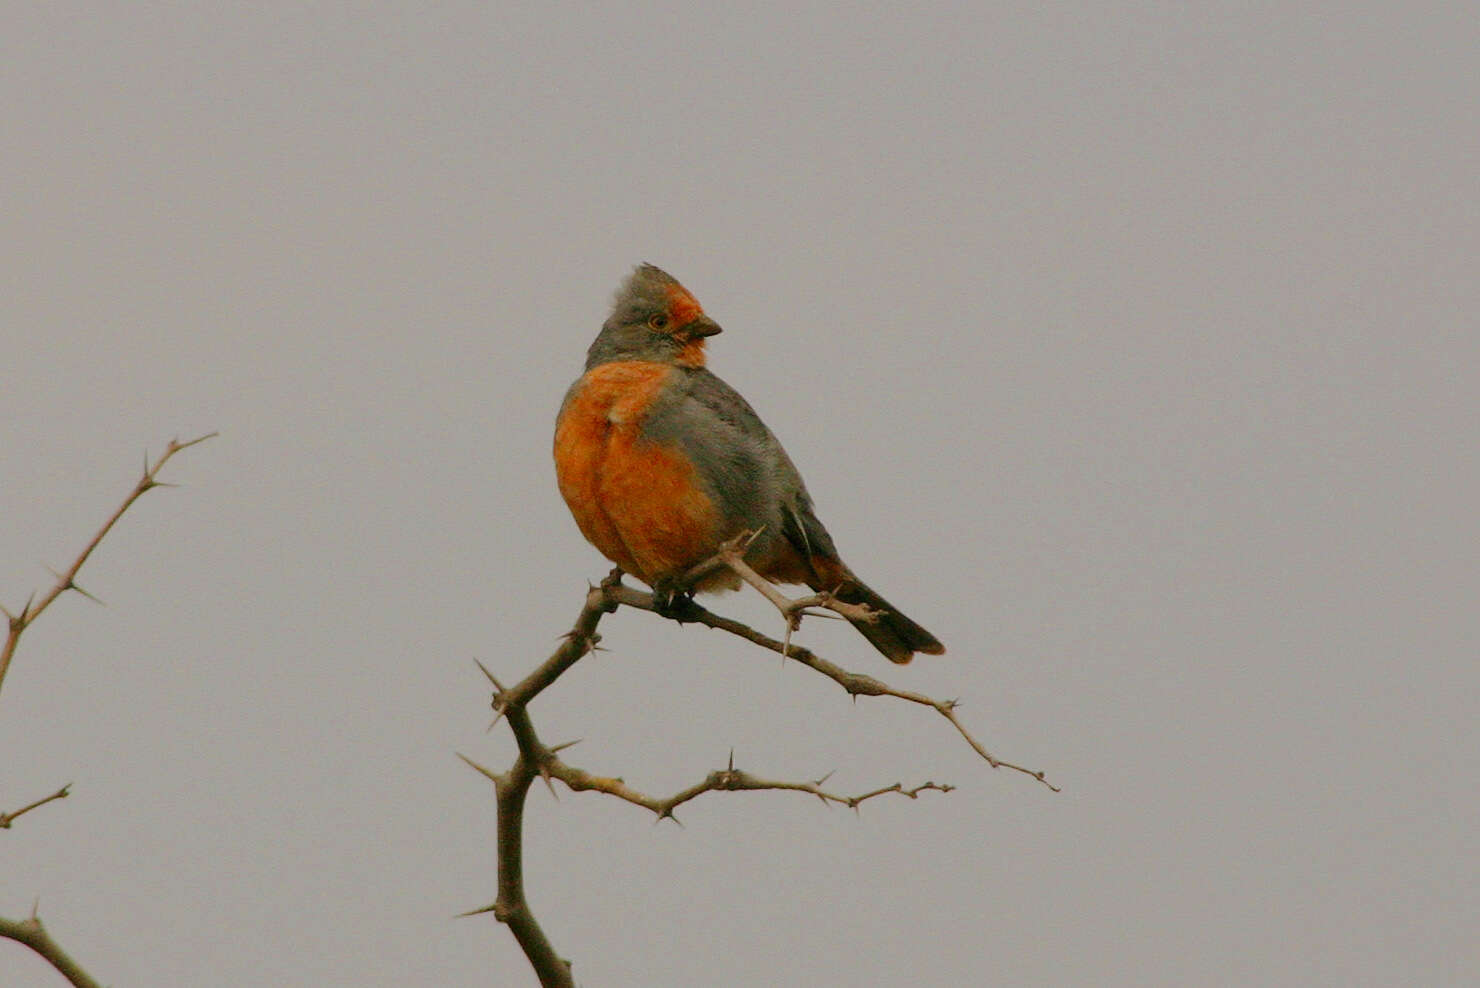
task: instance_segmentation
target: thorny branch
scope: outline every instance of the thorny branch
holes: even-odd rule
[[[831,679],[852,696],[889,696],[931,708],[947,719],[974,751],[994,769],[1006,769],[1029,775],[1056,793],[1061,790],[1047,781],[1045,773],[999,759],[993,755],[967,731],[957,715],[958,700],[938,700],[914,691],[896,689],[872,677],[846,670],[789,641],[778,641],[740,622],[715,614],[689,599],[676,616],[678,621],[697,623],[732,634],[800,663]],[[761,582],[770,589],[762,594],[776,606],[787,623],[788,637],[807,607],[821,606],[847,617],[854,617],[859,609],[867,612],[868,608],[836,601],[826,592],[790,601],[742,562],[736,567],[737,553],[742,553],[752,537],[748,532],[722,545],[716,558],[701,564],[687,575],[687,580],[714,570],[716,560],[737,570],[747,582]],[[664,613],[651,594],[621,584],[618,571],[614,571],[613,595],[618,603],[641,610]],[[610,575],[603,586],[613,581]]]
[[[576,623],[553,654],[516,686],[506,689],[487,669],[483,670],[495,689],[495,711],[507,720],[518,745],[519,754],[507,773],[493,773],[479,767],[495,784],[497,812],[498,894],[493,904],[466,915],[489,912],[509,927],[544,987],[574,988],[570,963],[558,954],[534,916],[526,898],[523,881],[522,836],[524,803],[531,783],[542,773],[542,765],[552,754],[539,740],[525,706],[569,667],[596,647],[599,638],[595,630],[602,616],[615,610],[617,604],[608,597],[611,578],[589,591]]]
[[[145,493],[157,486],[168,486],[157,479],[159,472],[174,454],[218,435],[214,432],[188,441],[171,440],[159,458],[151,465],[146,452],[141,477],[122,502],[64,572],[53,574],[57,581],[38,600],[34,594],[16,614],[0,605],[0,611],[8,620],[8,630],[4,645],[0,649],[0,685],[2,687],[22,635],[56,599],[70,590],[98,603],[97,598],[75,583],[77,575],[90,556],[127,510]],[[97,988],[98,984],[52,939],[34,910],[27,919],[15,920],[0,917],[0,937],[21,943],[35,951],[77,988]],[[48,796],[38,799],[14,811],[0,813],[0,829],[9,829],[16,819],[48,803],[65,798],[70,794],[70,782]]]
[[[674,811],[681,805],[708,792],[773,790],[802,792],[815,796],[826,804],[839,804],[856,810],[865,801],[886,794],[898,794],[913,799],[925,791],[952,792],[955,786],[930,782],[908,789],[898,783],[855,796],[843,796],[821,789],[827,777],[811,782],[798,782],[764,779],[735,768],[732,759],[726,768],[710,772],[704,780],[665,798],[646,795],[628,786],[622,778],[597,776],[566,763],[555,754],[570,744],[547,748],[541,765],[543,777],[558,779],[573,791],[594,791],[607,794],[652,811],[658,818],[678,821]],[[491,779],[497,780],[496,774],[468,758],[460,756],[472,767]]]
[[[806,648],[776,640],[742,623],[713,613],[690,601],[682,613],[681,620],[728,632],[804,665],[831,679],[852,696],[889,696],[932,708],[947,719],[974,751],[994,769],[1006,769],[1026,774],[1057,793],[1060,789],[1047,781],[1045,772],[1002,760],[993,755],[964,727],[956,713],[960,701],[935,699],[914,691],[896,689],[871,676],[848,671],[816,655]],[[623,605],[654,612],[658,609],[651,594],[622,585],[616,589],[616,599]]]
[[[539,739],[526,706],[580,658],[597,648],[600,638],[595,629],[603,616],[624,605],[727,632],[796,661],[831,679],[852,696],[890,696],[934,709],[946,719],[990,766],[1025,773],[1056,792],[1043,773],[995,758],[964,728],[956,714],[957,701],[940,701],[913,691],[895,689],[872,677],[850,672],[788,642],[808,607],[824,607],[849,617],[859,617],[858,606],[836,601],[826,592],[791,601],[752,571],[741,558],[753,537],[747,533],[726,544],[716,556],[690,571],[684,582],[690,585],[700,576],[726,566],[754,585],[778,608],[786,622],[788,641],[777,641],[737,621],[716,615],[687,598],[667,599],[661,607],[653,595],[622,584],[622,571],[615,568],[599,586],[590,588],[575,624],[552,655],[519,683],[507,688],[482,665],[478,665],[492,685],[495,722],[506,718],[518,746],[518,756],[507,772],[495,772],[462,755],[463,760],[494,783],[497,803],[498,896],[492,904],[463,915],[491,913],[511,930],[544,986],[574,986],[570,962],[559,955],[538,923],[527,900],[523,886],[522,829],[525,798],[535,778],[542,778],[554,795],[552,779],[558,779],[573,791],[598,791],[650,810],[660,819],[676,819],[675,809],[707,792],[767,790],[796,791],[857,810],[864,801],[890,793],[915,798],[925,791],[951,792],[954,786],[929,782],[909,789],[898,783],[855,796],[841,796],[822,789],[827,777],[809,783],[764,779],[734,768],[733,754],[727,767],[710,773],[703,781],[664,798],[649,796],[627,785],[621,777],[596,776],[564,761],[558,754],[578,742],[547,746]]]
[[[145,493],[157,486],[171,486],[156,480],[158,473],[175,453],[214,437],[218,434],[214,432],[185,442],[172,440],[157,461],[151,466],[146,452],[142,476],[120,506],[88,543],[65,572],[56,574],[57,581],[38,601],[33,595],[16,615],[0,605],[0,610],[8,619],[9,628],[5,644],[0,650],[0,686],[2,686],[21,635],[60,595],[71,590],[97,602],[96,598],[75,583],[76,576],[93,552],[127,510]]]

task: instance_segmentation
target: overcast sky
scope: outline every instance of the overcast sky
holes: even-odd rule
[[[1477,364],[1480,32],[1465,4],[1028,4],[830,5],[12,4],[0,40],[0,343],[0,602],[14,610],[78,551],[171,436],[222,435],[179,456],[88,565],[81,583],[107,606],[65,597],[27,633],[0,697],[0,812],[73,782],[73,794],[0,833],[0,916],[40,915],[99,981],[134,985],[526,985],[533,979],[510,934],[490,917],[452,918],[495,897],[493,794],[454,752],[499,768],[514,756],[473,658],[511,681],[547,656],[608,564],[581,537],[554,488],[552,419],[621,278],[644,259],[678,276],[723,327],[709,360],[783,439],[852,567],[947,643],[948,654],[893,668],[844,624],[809,621],[798,640],[844,666],[961,703],[963,720],[997,755],[1047,771],[1063,793],[987,767],[930,711],[873,698],[852,703],[832,683],[717,634],[626,611],[603,623],[604,643],[535,704],[536,726],[577,765],[665,795],[725,764],[852,793],[934,779],[955,792],[871,801],[857,814],[790,793],[711,794],[686,808],[681,828],[597,794],[531,792],[526,867],[536,913],[583,985],[1440,984],[1480,978]],[[61,984],[28,950],[0,941],[0,984]],[[776,614],[746,593],[710,603],[774,633]]]

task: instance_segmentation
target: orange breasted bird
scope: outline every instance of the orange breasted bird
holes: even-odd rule
[[[892,662],[907,663],[915,652],[940,655],[945,649],[937,639],[860,581],[842,560],[829,533],[817,517],[803,480],[782,446],[743,397],[705,367],[705,341],[722,330],[678,281],[653,265],[638,266],[617,292],[612,312],[588,350],[584,373],[568,390],[557,419],[554,452],[559,488],[584,536],[609,560],[659,593],[736,589],[740,581],[730,569],[716,570],[691,588],[676,586],[680,577],[741,532],[758,533],[744,558],[761,575],[776,583],[801,584],[880,611],[877,621],[854,621],[855,628]]]

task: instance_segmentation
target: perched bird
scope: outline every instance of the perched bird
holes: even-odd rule
[[[790,457],[742,396],[705,368],[705,340],[722,331],[678,281],[652,264],[639,265],[617,292],[612,312],[588,350],[584,373],[568,390],[557,419],[553,451],[560,490],[584,536],[613,563],[661,593],[738,588],[740,580],[728,568],[713,572],[690,589],[676,585],[680,577],[740,532],[759,532],[744,559],[771,582],[807,585],[847,603],[867,605],[881,613],[876,621],[853,620],[858,630],[891,661],[905,664],[915,652],[943,654],[943,644],[860,581],[841,559]]]

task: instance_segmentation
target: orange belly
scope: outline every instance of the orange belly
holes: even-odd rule
[[[641,427],[672,369],[660,363],[626,362],[600,365],[587,373],[557,422],[554,451],[559,488],[584,536],[612,562],[648,584],[676,577],[715,552],[722,534],[719,513],[701,485],[692,464],[677,446],[658,444],[642,438]]]

